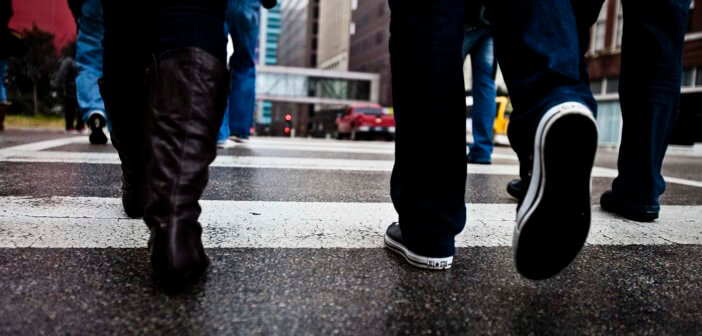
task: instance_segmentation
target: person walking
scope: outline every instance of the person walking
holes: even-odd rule
[[[612,188],[601,195],[600,202],[602,209],[633,221],[650,222],[658,218],[660,210],[659,198],[665,190],[665,182],[661,173],[662,164],[678,111],[682,70],[682,56],[687,19],[691,0],[633,2],[623,0],[624,30],[622,45],[619,92],[623,121],[622,138],[619,150],[618,175],[613,181]],[[573,4],[578,23],[581,48],[580,54],[584,55],[589,45],[589,29],[595,21],[605,0],[591,1],[575,0]],[[525,193],[522,180],[515,180],[508,184],[507,191],[516,198],[522,199]],[[587,79],[587,68],[583,57],[582,63],[584,71],[582,77]]]
[[[75,46],[68,46],[66,52],[59,62],[59,69],[53,81],[53,86],[57,88],[59,92],[59,96],[63,98],[63,105],[65,121],[65,132],[71,134],[80,134],[84,128],[84,123],[78,112],[77,94],[76,85],[76,79],[78,72],[78,68],[74,58],[75,50]]]
[[[521,1],[498,1],[493,5],[499,9],[489,13],[497,54],[514,106],[508,135],[520,162],[520,177],[531,177],[526,196],[518,206],[513,241],[514,260],[517,271],[529,279],[544,279],[553,276],[569,265],[583,247],[590,225],[590,179],[597,143],[597,128],[593,115],[596,110],[595,101],[580,73],[580,59],[576,20],[569,0],[525,0]],[[400,221],[388,227],[384,240],[389,249],[401,255],[412,265],[426,269],[441,270],[450,268],[455,254],[455,235],[461,232],[466,222],[465,191],[465,132],[463,114],[465,104],[463,88],[461,46],[463,40],[464,0],[440,0],[428,2],[389,1],[391,10],[390,43],[394,106],[397,125],[395,163],[391,179],[391,196]],[[440,128],[444,131],[429,139],[416,136],[426,129]],[[426,113],[431,113],[433,117],[427,120]]]
[[[682,59],[686,26],[691,0],[653,1],[637,1],[623,0],[624,29],[619,93],[623,120],[622,135],[618,163],[618,176],[614,179],[611,189],[603,194],[600,199],[602,209],[634,221],[649,222],[658,218],[660,210],[659,198],[665,190],[665,182],[661,173],[662,165],[679,108],[682,70]]]
[[[227,5],[226,0],[184,0],[172,1],[158,0],[138,1],[134,0],[114,1],[103,0],[105,26],[104,49],[104,76],[100,81],[100,87],[113,128],[111,134],[112,142],[120,157],[122,172],[122,199],[125,212],[131,217],[142,217],[150,231],[148,247],[152,266],[158,277],[172,285],[181,285],[197,279],[211,263],[202,243],[202,228],[198,220],[201,211],[199,200],[208,182],[208,166],[215,159],[217,133],[223,117],[229,92],[229,74],[226,67],[226,38],[222,33]],[[124,99],[123,92],[133,93],[129,100]]]
[[[260,10],[261,4],[260,0],[228,0],[224,29],[225,33],[231,36],[234,52],[229,61],[231,75],[229,99],[217,140],[218,146],[223,147],[232,146],[226,141],[229,137],[236,143],[244,143],[248,140],[253,120],[255,101],[255,85],[256,75],[255,66],[256,48],[258,44],[258,38],[260,19]]]
[[[488,21],[484,18],[485,6],[479,1],[468,1],[465,5],[465,28],[462,47],[462,53],[464,61],[469,54],[471,58],[472,80],[471,94],[473,98],[473,106],[471,115],[473,143],[468,145],[467,162],[475,164],[490,164],[493,147],[493,131],[496,112],[496,90],[495,77],[497,66],[494,54],[494,44],[491,34]]]
[[[10,35],[11,33],[8,26],[10,18],[12,17],[13,13],[11,0],[0,0],[0,131],[4,131],[4,122],[7,111],[10,104],[8,100],[5,84],[5,76],[7,65],[7,60],[10,55]]]
[[[98,79],[102,77],[103,69],[103,48],[102,43],[104,32],[103,12],[101,0],[84,0],[80,6],[80,13],[77,19],[78,31],[76,42],[76,61],[79,71],[76,80],[78,106],[83,120],[90,128],[89,140],[91,144],[104,144],[108,141],[104,131],[104,127],[111,128],[105,110],[105,105],[98,86]]]

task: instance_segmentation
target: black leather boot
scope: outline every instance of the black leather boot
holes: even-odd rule
[[[142,218],[148,199],[148,188],[146,180],[147,169],[150,159],[146,134],[146,89],[144,79],[144,71],[133,76],[117,76],[99,79],[99,85],[108,116],[112,123],[111,142],[117,151],[121,161],[122,177],[122,201],[125,213],[132,218]],[[124,92],[130,92],[129,98],[124,96]]]
[[[148,83],[149,134],[152,163],[148,176],[150,201],[145,210],[144,218],[151,231],[149,245],[152,265],[155,271],[165,282],[177,284],[192,280],[204,271],[209,264],[209,259],[205,253],[201,239],[202,228],[198,221],[201,209],[198,203],[208,181],[208,167],[216,155],[216,135],[222,120],[228,93],[228,73],[224,64],[207,52],[198,48],[182,48],[162,53],[155,58],[149,70]]]

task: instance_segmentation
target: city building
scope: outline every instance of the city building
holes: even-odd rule
[[[348,71],[368,72],[380,74],[380,88],[379,103],[387,107],[392,106],[392,97],[389,50],[388,51],[390,12],[387,0],[352,0],[351,5],[350,46]]]
[[[280,18],[281,30],[278,41],[278,65],[283,66],[295,67],[316,68],[318,63],[318,42],[320,11],[320,0],[287,0],[282,2]],[[309,121],[314,112],[314,105],[287,103],[273,103],[271,118],[271,130],[282,124],[292,124],[291,135],[303,135],[307,133]],[[285,115],[290,115],[293,120],[285,121]],[[280,132],[271,131],[275,134]]]
[[[317,55],[319,19],[319,4],[320,0],[291,0],[289,1],[282,1],[281,16],[281,32],[278,43],[278,64],[283,66],[306,67],[317,67]]]
[[[617,145],[620,141],[622,124],[620,104],[618,94],[624,17],[626,9],[622,10],[621,0],[606,0],[597,21],[592,27],[590,49],[588,54],[589,68],[589,73],[591,77],[591,88],[598,103],[598,121],[600,129],[600,143],[605,144]],[[681,87],[682,93],[678,121],[670,141],[675,144],[691,144],[695,142],[702,142],[702,87],[702,8],[702,0],[693,0],[688,19],[683,60],[684,67]]]
[[[351,0],[337,0],[335,1],[326,1],[320,2],[319,8],[320,12],[319,25],[318,62],[317,67],[321,69],[327,70],[348,71],[348,66],[350,35],[351,19]]]
[[[278,42],[281,31],[281,4],[279,1],[276,6],[268,10],[261,8],[259,37],[258,62],[259,65],[274,65],[278,64]],[[256,124],[263,125],[267,125],[271,124],[272,118],[272,103],[268,101],[257,102],[257,106],[255,118]]]

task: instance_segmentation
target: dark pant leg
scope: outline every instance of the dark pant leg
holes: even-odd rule
[[[661,168],[670,135],[673,128],[679,105],[682,64],[682,53],[686,28],[686,20],[691,0],[638,0],[636,1],[623,1],[624,19],[624,32],[622,50],[622,61],[619,90],[623,121],[623,131],[618,164],[619,174],[613,184],[613,192],[616,197],[634,206],[640,206],[642,210],[659,210],[658,197],[665,191],[665,183],[661,175]]]
[[[391,16],[390,30],[391,34],[390,46],[394,109],[397,129],[395,163],[391,180],[391,196],[399,217],[403,237],[408,247],[416,253],[431,257],[449,256],[455,253],[454,238],[464,227],[466,218],[465,197],[466,168],[465,161],[465,97],[462,70],[461,46],[463,38],[463,0],[442,0],[422,1],[390,0]]]
[[[585,55],[588,51],[590,46],[590,33],[592,27],[596,22],[603,4],[605,0],[571,0],[571,3],[575,16],[578,35],[580,60],[579,67],[582,81],[589,85],[589,80],[588,65],[585,59]]]
[[[195,47],[205,50],[226,65],[226,51],[227,39],[224,33],[224,19],[226,8],[226,0],[179,0],[175,1],[157,0],[154,9],[154,23],[153,30],[154,52],[158,54],[171,50],[182,48]]]
[[[570,0],[504,0],[493,2],[488,13],[492,23],[497,56],[515,109],[510,118],[508,134],[512,146],[520,160],[520,174],[523,179],[528,179],[528,172],[531,168],[530,157],[532,153],[536,128],[542,116],[548,108],[566,101],[578,101],[596,112],[596,104],[587,84],[583,81],[581,73],[583,59],[581,53],[576,20]]]
[[[64,103],[65,125],[66,130],[76,129],[80,130],[80,125],[74,125],[75,120],[77,116],[77,100],[75,95],[66,95],[64,98]],[[79,116],[78,120],[82,120]]]

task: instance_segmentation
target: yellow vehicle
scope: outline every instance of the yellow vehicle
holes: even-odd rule
[[[509,142],[507,138],[507,129],[509,122],[509,115],[511,114],[512,110],[511,104],[508,96],[496,96],[496,115],[493,127],[493,141],[499,145],[509,145]],[[470,95],[466,99],[467,112],[466,128],[468,134],[472,136],[472,123],[470,118],[472,110],[473,99]]]

